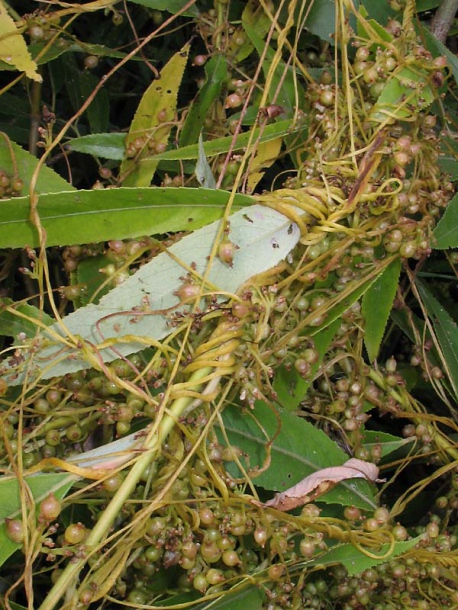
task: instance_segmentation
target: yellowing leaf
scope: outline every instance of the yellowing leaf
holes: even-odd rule
[[[265,172],[259,171],[262,168],[267,168],[271,166],[274,161],[278,158],[281,148],[283,138],[280,137],[258,145],[249,167],[249,176],[247,182],[248,192],[252,192],[263,176]]]
[[[286,511],[305,504],[315,499],[328,491],[339,482],[345,480],[355,478],[364,478],[372,482],[377,482],[379,470],[376,465],[354,458],[352,458],[340,466],[324,468],[306,477],[297,484],[281,493],[276,494],[273,499],[269,500],[264,506],[270,506],[282,511]]]
[[[140,150],[135,158],[124,160],[121,165],[121,176],[123,176],[123,186],[149,186],[156,170],[159,161],[149,158],[154,155],[156,145],[161,144],[167,144],[176,110],[178,92],[189,53],[189,45],[185,45],[181,50],[172,57],[162,70],[159,78],[153,81],[141,99],[126,139],[126,149],[135,143],[137,149],[140,142]]]
[[[0,2],[0,60],[10,66],[12,66],[18,70],[24,72],[30,78],[41,83],[42,78],[37,71],[37,66],[30,54],[24,39],[17,29],[14,21],[8,14],[5,7]]]

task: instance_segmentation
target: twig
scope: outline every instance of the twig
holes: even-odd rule
[[[458,8],[458,0],[443,0],[436,12],[431,22],[431,31],[433,34],[439,41],[444,43],[447,37],[449,31],[454,21]]]

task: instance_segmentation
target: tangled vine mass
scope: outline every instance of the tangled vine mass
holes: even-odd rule
[[[293,65],[305,96],[295,110],[284,144],[296,167],[277,171],[276,188],[252,193],[253,201],[280,213],[300,230],[300,240],[283,262],[246,282],[237,294],[222,298],[204,290],[190,271],[176,293],[180,306],[166,312],[170,333],[139,352],[58,377],[3,388],[0,463],[5,475],[34,476],[52,472],[72,478],[64,494],[54,490],[38,501],[22,486],[23,511],[4,520],[5,535],[19,549],[2,565],[2,594],[20,607],[105,608],[178,606],[218,607],[224,602],[269,610],[313,608],[351,610],[458,608],[458,568],[456,415],[447,375],[432,333],[417,322],[424,315],[416,275],[436,257],[433,232],[454,195],[454,182],[441,166],[443,126],[440,110],[450,75],[445,56],[433,53],[419,34],[410,2],[390,2],[395,15],[383,27],[349,2],[338,2],[335,47],[321,41],[320,51]],[[303,444],[328,441],[342,454],[378,465],[382,481],[353,490],[352,500],[326,501],[326,494],[288,513],[265,505],[279,487],[268,481],[286,437],[296,425],[312,431]],[[59,251],[68,282],[57,290],[64,307],[84,299],[87,288],[78,276],[86,261],[104,259],[102,291],[120,284],[184,236],[177,232],[163,236],[111,240],[105,243],[69,245]],[[379,360],[369,354],[370,289],[392,274],[396,281],[390,330],[395,346],[382,348]],[[216,45],[243,46],[239,27],[214,29],[218,13],[213,8],[196,18],[196,33],[205,51],[193,59],[199,69]],[[225,100],[225,123],[214,116],[204,126],[208,141],[232,132],[254,75],[230,82]],[[133,434],[133,446],[98,470],[78,463],[78,455]],[[211,163],[223,189],[235,189],[244,182],[244,155],[218,156]],[[141,164],[143,152],[164,153],[163,134],[128,142],[124,158]],[[34,341],[28,337],[5,348],[4,371],[22,371]],[[16,173],[0,172],[1,198],[26,195],[20,167]],[[238,261],[229,224],[216,256],[230,267]],[[255,125],[267,128],[286,111],[274,102],[256,115]],[[28,35],[35,40],[54,27],[45,17],[29,16]],[[195,186],[195,177],[163,173],[158,187]],[[119,187],[115,166],[100,168],[97,188]],[[97,69],[98,58],[91,54],[85,58],[85,70]],[[44,260],[30,252],[37,274]],[[270,15],[278,3],[259,2]],[[425,400],[414,387],[413,374],[425,392]],[[276,32],[276,46],[281,49],[282,30]]]

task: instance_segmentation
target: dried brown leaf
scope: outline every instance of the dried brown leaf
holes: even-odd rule
[[[332,467],[322,469],[306,477],[298,483],[283,492],[277,494],[264,505],[276,508],[282,511],[286,511],[305,504],[313,500],[327,492],[339,482],[347,479],[358,478],[364,478],[369,481],[374,482],[378,481],[378,476],[379,470],[376,465],[354,458],[352,458],[340,466]]]

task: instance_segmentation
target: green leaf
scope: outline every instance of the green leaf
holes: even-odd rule
[[[127,0],[128,2],[144,6],[153,10],[166,11],[172,14],[176,14],[179,10],[189,2],[189,0]],[[180,14],[184,16],[197,17],[199,14],[199,9],[193,4]]]
[[[313,34],[332,45],[335,45],[335,40],[334,36],[336,28],[335,16],[336,12],[336,8],[334,0],[316,0],[307,7],[307,16],[305,24],[306,28]]]
[[[140,139],[144,138],[144,147],[135,159],[123,159],[120,170],[124,186],[148,186],[155,173],[158,164],[156,159],[149,155],[148,142],[154,141],[155,145],[167,144],[177,108],[177,98],[189,52],[189,43],[171,58],[161,71],[160,78],[154,80],[143,95],[131,124],[129,133],[126,137],[126,147],[132,146]]]
[[[5,525],[5,517],[13,518],[21,515],[21,497],[19,481],[15,478],[3,476],[0,480],[0,566],[17,550],[23,545],[16,544],[11,541],[6,534]],[[24,481],[27,484],[36,504],[46,497],[52,492],[60,500],[65,496],[75,481],[76,477],[68,474],[38,474],[25,477]]]
[[[102,87],[98,92],[89,106],[86,111],[90,127],[91,133],[98,133],[103,132],[108,128],[110,105],[108,94],[106,90]],[[80,74],[79,82],[81,94],[84,101],[90,96],[95,88],[99,83],[99,78],[87,71],[85,71]]]
[[[420,26],[421,32],[421,37],[425,39],[427,44],[428,49],[433,55],[438,56],[442,55],[446,57],[456,83],[458,83],[458,57],[452,52],[440,41],[435,37],[427,27]]]
[[[448,205],[444,215],[439,222],[433,232],[432,245],[434,249],[439,249],[458,248],[458,195],[455,195]]]
[[[15,303],[10,299],[4,298],[0,300],[0,335],[6,336],[15,337],[21,333],[25,333],[27,337],[33,337],[37,331],[37,327],[33,320],[37,320],[46,325],[50,325],[55,321],[49,315],[35,307],[26,303]],[[18,316],[12,313],[11,309],[18,312]],[[10,310],[6,310],[7,306]]]
[[[228,136],[205,142],[204,142],[205,157],[210,158],[217,155],[228,152],[231,148],[235,151],[246,148],[250,141],[258,143],[266,142],[304,129],[304,124],[292,126],[291,120],[284,120],[267,126],[262,131],[259,127],[255,129],[253,137],[249,131],[239,135],[234,142],[233,136]],[[158,160],[182,160],[197,159],[199,155],[198,143],[154,155],[150,158]]]
[[[24,192],[29,187],[32,176],[38,164],[38,159],[34,156],[24,150],[19,146],[4,137],[0,137],[0,166],[8,175],[13,175],[16,167],[19,176],[24,183]],[[50,168],[43,166],[40,170],[35,189],[37,193],[56,193],[62,191],[70,191],[76,189]],[[0,219],[3,219],[3,204],[9,201],[3,199],[0,203]]]
[[[372,0],[361,0],[361,4],[367,12],[367,17],[371,18],[380,24],[386,24],[388,20],[396,17],[396,11],[390,7],[389,3],[381,2],[375,2]],[[418,0],[417,1],[417,7],[418,5]]]
[[[248,37],[244,35],[247,27],[251,27],[256,33],[259,40],[264,40],[272,24],[271,19],[258,0],[249,0],[246,4],[242,13],[242,26],[237,29],[231,36],[227,52],[230,57],[235,59],[236,62],[241,62],[249,56],[255,47],[252,40]],[[240,38],[244,40],[240,46]]]
[[[381,559],[374,558],[365,554],[360,550],[351,544],[342,544],[334,547],[315,560],[307,563],[307,566],[314,565],[328,565],[336,563],[340,563],[347,568],[349,575],[356,575],[373,566],[382,564],[414,547],[421,539],[421,536],[402,542],[395,542],[390,553],[389,552],[391,548],[390,544],[382,544],[379,549],[375,550],[371,548],[367,550],[372,554],[379,555]]]
[[[212,172],[211,168],[205,155],[203,145],[202,134],[200,134],[198,143],[199,149],[199,157],[197,161],[195,172],[196,178],[200,185],[205,188],[214,189],[216,188],[216,182]]]
[[[75,284],[80,285],[85,288],[77,300],[74,304],[79,307],[92,303],[96,303],[114,287],[107,279],[107,275],[99,271],[113,262],[109,257],[104,254],[99,255],[83,259],[79,262],[75,273],[76,279]]]
[[[325,467],[342,465],[349,457],[323,432],[301,418],[290,413],[279,413],[258,400],[253,409],[248,410],[240,407],[229,406],[224,410],[223,417],[224,427],[231,445],[239,447],[247,457],[245,467],[252,468],[263,466],[266,458],[266,446],[269,440],[274,439],[271,449],[271,460],[268,469],[252,479],[256,485],[269,490],[282,491],[294,485],[307,476]],[[353,479],[339,483],[335,488],[320,497],[320,502],[340,504],[344,506],[351,505],[366,509],[373,509],[375,504],[371,487],[367,481]]]
[[[47,246],[79,244],[137,237],[198,228],[222,216],[230,194],[221,190],[214,190],[183,188],[120,188],[114,189],[65,192],[41,195],[38,206],[41,223],[47,234]],[[38,232],[29,219],[30,211],[28,197],[0,201],[0,248],[36,247],[40,245]],[[246,205],[253,201],[250,197],[237,194],[234,200],[235,207]]]
[[[108,363],[121,355],[133,354],[171,333],[170,315],[173,310],[187,311],[189,307],[181,304],[176,292],[183,283],[183,276],[192,269],[196,274],[196,283],[205,275],[209,284],[205,288],[217,296],[221,292],[221,300],[226,300],[228,293],[233,294],[253,276],[272,268],[287,256],[299,239],[299,228],[283,215],[272,209],[259,205],[255,205],[229,216],[230,239],[237,248],[231,267],[216,257],[210,260],[214,241],[220,233],[221,220],[217,221],[186,236],[143,266],[123,283],[115,288],[96,305],[90,304],[65,317],[62,321],[43,331],[41,349],[37,345],[38,337],[28,359],[25,351],[24,370],[29,367],[29,380],[33,377],[32,367],[40,378],[47,378],[99,365],[100,359]],[[79,337],[75,344],[71,339],[66,349],[56,335],[65,336],[68,332]],[[23,379],[23,373],[14,375],[9,378],[10,385],[19,385]],[[116,349],[105,347],[95,351],[96,346],[110,338]],[[222,191],[210,190],[203,192],[230,195]]]
[[[451,384],[456,398],[458,399],[458,327],[456,323],[441,304],[436,299],[425,285],[418,278],[415,283],[423,303],[431,322],[440,347],[439,355],[441,359],[443,368],[446,373]]]
[[[323,314],[325,318],[324,322],[318,326],[306,326],[306,335],[314,337],[336,320],[340,319],[343,314],[356,302],[363,296],[376,280],[380,272],[380,268],[385,268],[384,261],[378,261],[382,264],[378,268],[375,266],[371,269],[367,277],[362,277],[359,282],[353,282],[349,288],[349,290],[345,290],[338,294],[327,302],[324,307],[316,310],[308,314],[308,318],[310,321],[315,317]],[[307,324],[307,317],[302,321]]]
[[[362,312],[365,319],[365,326],[364,341],[370,361],[373,362],[376,358],[381,344],[385,329],[396,294],[401,267],[400,259],[395,259],[381,274],[363,296],[362,303]]]
[[[289,411],[293,411],[297,409],[300,403],[305,397],[309,387],[313,382],[314,377],[320,366],[331,342],[337,330],[340,326],[341,320],[336,320],[327,327],[323,329],[313,337],[314,347],[318,352],[319,357],[317,362],[312,365],[309,378],[305,379],[301,377],[295,368],[280,367],[276,372],[273,386],[277,396],[277,400],[282,407]]]
[[[381,457],[384,457],[406,445],[416,440],[417,439],[411,437],[405,438],[400,438],[388,433],[369,430],[365,430],[363,436],[363,441],[364,447],[370,451],[375,446],[381,447]]]
[[[226,590],[222,596],[218,599],[203,603],[197,606],[193,606],[194,610],[262,610],[265,597],[265,593],[262,589],[250,584],[247,586],[240,587],[234,590]]]
[[[12,610],[28,610],[26,607],[11,601],[9,601],[9,605],[11,609]]]
[[[121,133],[97,133],[72,139],[67,143],[67,147],[71,150],[96,156],[112,160],[123,160],[125,153],[125,134]]]
[[[428,108],[435,99],[432,87],[429,83],[429,74],[423,69],[416,69],[408,67],[401,67],[389,76],[383,89],[375,104],[373,105],[370,116],[373,121],[382,122],[389,117],[391,121],[398,120],[410,120],[421,110]]]
[[[265,80],[271,79],[268,99],[269,103],[274,103],[283,107],[286,114],[289,118],[293,116],[298,106],[301,106],[306,97],[305,92],[302,86],[297,80],[293,69],[282,61],[276,58],[276,54],[273,48],[268,47],[262,65]],[[254,45],[259,56],[263,55],[265,51],[265,43],[263,39],[259,37],[257,29],[247,22],[243,22],[243,26],[248,37]],[[269,73],[275,64],[273,74]]]
[[[205,71],[206,79],[205,83],[198,93],[188,112],[182,129],[180,135],[179,144],[181,148],[187,145],[195,144],[203,127],[208,111],[214,102],[219,96],[225,80],[227,76],[227,57],[222,54],[216,54],[208,60],[204,67]]]
[[[119,133],[104,133],[102,134],[93,134],[69,140],[67,144],[71,150],[105,158],[113,160],[124,160],[125,148],[125,134]],[[291,128],[291,120],[285,120],[267,126],[261,133],[260,127],[255,129],[255,142],[262,143],[277,139],[279,137],[288,135],[304,129],[304,125]],[[170,150],[160,154],[154,155],[150,158],[158,160],[191,160],[199,158],[199,147],[198,143]],[[207,158],[228,152],[232,145],[234,139],[231,135],[202,143]],[[246,132],[238,136],[233,147],[234,151],[245,148],[250,141],[250,133]],[[190,141],[195,137],[197,143],[200,126],[196,133],[190,127],[184,140]],[[196,120],[192,127],[199,124],[199,119]]]

